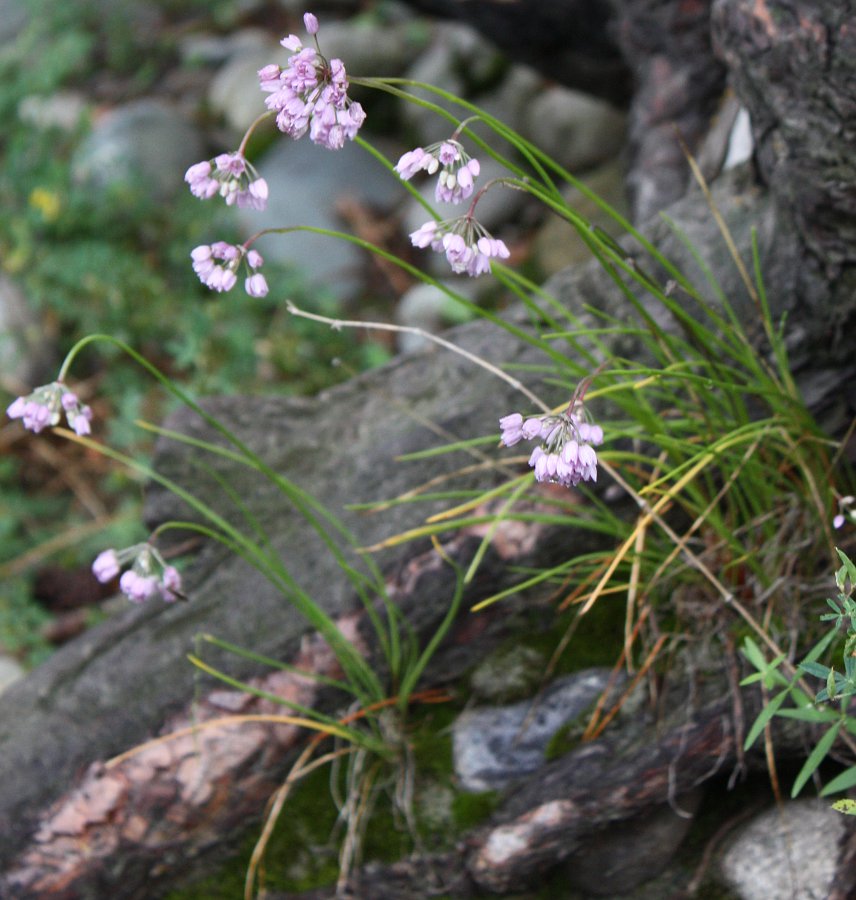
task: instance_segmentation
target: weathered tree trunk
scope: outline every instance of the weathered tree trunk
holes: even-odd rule
[[[0,897],[152,897],[189,862],[230,842],[285,772],[300,737],[290,730],[247,725],[230,733],[204,728],[197,736],[161,744],[118,765],[104,766],[111,757],[157,734],[228,711],[262,708],[204,681],[200,690],[185,656],[202,630],[267,655],[331,673],[334,665],[323,645],[283,597],[249,567],[215,546],[204,546],[188,576],[190,603],[135,609],[85,634],[0,698]],[[750,230],[755,227],[773,315],[787,314],[794,372],[809,404],[836,431],[853,416],[854,342],[854,185],[852,154],[854,22],[842,3],[728,0],[715,5],[716,37],[757,130],[762,190],[745,173],[722,179],[715,194],[744,258],[749,258]],[[509,386],[456,356],[434,351],[404,358],[307,402],[272,398],[213,401],[209,406],[279,470],[342,516],[364,545],[417,524],[438,506],[400,506],[378,515],[353,512],[345,505],[392,496],[483,459],[466,453],[402,462],[397,458],[445,440],[495,432],[498,417],[523,404]],[[355,597],[341,571],[279,495],[212,459],[274,539],[294,576],[371,658],[378,654]],[[392,590],[420,634],[430,633],[445,611],[452,584],[450,571],[425,542],[382,555]],[[704,253],[728,296],[748,322],[754,314],[703,198],[694,191],[669,214]],[[508,563],[543,564],[555,558],[554,533],[520,528],[501,534],[470,600],[509,582]],[[591,304],[624,319],[628,315],[609,278],[592,264],[559,276],[552,285],[555,296],[575,311]],[[479,322],[454,330],[453,341],[502,367],[543,361],[535,351],[491,324]],[[454,641],[461,641],[471,659],[490,643],[472,639],[481,629],[488,637],[511,623],[507,606],[493,616],[463,614],[445,661],[449,671],[434,668],[425,683],[437,683],[459,671]],[[218,484],[196,456],[166,441],[156,462],[161,472],[214,500]],[[300,678],[277,676],[266,684],[295,701],[334,711],[338,701]],[[646,231],[699,284],[704,277],[670,229],[656,221]],[[151,522],[186,515],[171,495],[154,490],[148,506]],[[450,540],[448,551],[465,564],[477,543],[477,535],[464,533]],[[489,486],[496,474],[487,468],[454,478],[454,486]],[[214,658],[241,678],[254,674],[246,660]],[[172,424],[193,434],[208,433],[186,414]],[[527,879],[532,868],[510,866],[504,885]],[[489,886],[475,849],[468,876]],[[525,331],[527,316],[514,312],[510,319]],[[234,517],[236,507],[224,499],[221,511]]]
[[[694,789],[716,778],[719,784],[740,781],[752,772],[763,771],[766,764],[762,746],[744,754],[742,744],[746,726],[761,711],[759,692],[750,689],[735,697],[716,679],[689,687],[690,678],[683,684],[673,684],[661,707],[667,711],[662,721],[653,721],[640,709],[635,722],[544,765],[536,774],[513,791],[488,824],[467,836],[455,849],[440,856],[412,859],[390,865],[369,864],[348,882],[353,895],[378,900],[405,900],[409,897],[453,896],[460,898],[520,892],[535,888],[557,865],[573,866],[590,840],[604,830],[670,804],[679,808]],[[774,726],[773,740],[779,761],[804,753],[805,737],[800,728]],[[274,894],[269,900],[333,900],[334,889],[321,889],[299,894]],[[700,691],[708,696],[706,700],[691,696]]]
[[[465,21],[488,36],[514,60],[528,64],[555,81],[598,96],[622,107],[629,107],[628,164],[627,184],[635,222],[644,221],[682,197],[690,184],[690,173],[681,141],[695,154],[723,100],[726,69],[713,53],[710,29],[711,0],[680,2],[673,0],[562,0],[548,3],[528,0],[407,0],[413,7],[432,14]]]

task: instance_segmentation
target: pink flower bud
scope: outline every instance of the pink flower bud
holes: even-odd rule
[[[309,34],[314,36],[319,31],[319,23],[317,17],[313,14],[309,12],[305,12],[303,19],[306,30]]]

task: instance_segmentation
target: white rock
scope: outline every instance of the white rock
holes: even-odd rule
[[[723,166],[723,170],[729,170],[751,159],[754,148],[754,142],[749,114],[745,107],[741,107],[738,113],[729,138],[726,157]]]
[[[721,871],[725,880],[742,900],[809,900],[826,897],[835,873],[839,840],[845,828],[844,817],[830,808],[829,801],[800,800],[786,803],[781,809],[774,807],[755,819],[740,831],[721,860]]]
[[[21,667],[19,663],[10,657],[4,655],[0,655],[0,693],[4,690],[11,684],[21,678],[25,674],[25,670]]]
[[[400,299],[395,310],[396,323],[403,326],[418,328],[431,333],[437,333],[456,321],[465,321],[467,312],[452,298],[437,286],[425,283],[419,283],[408,290]],[[399,332],[396,336],[396,342],[399,352],[408,352],[422,349],[434,343],[428,337],[410,332]],[[477,279],[463,278],[448,283],[452,290],[471,300],[475,297],[477,286]]]
[[[21,121],[38,129],[59,128],[65,131],[71,131],[79,125],[87,112],[89,104],[83,94],[73,91],[59,91],[48,96],[32,95],[22,98],[18,105],[18,116]]]

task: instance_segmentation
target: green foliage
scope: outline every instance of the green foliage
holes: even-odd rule
[[[820,620],[831,623],[826,633],[816,644],[788,679],[783,671],[787,664],[785,654],[780,654],[768,661],[759,646],[748,637],[744,640],[743,653],[757,671],[742,681],[744,685],[762,682],[766,691],[774,691],[747,735],[745,745],[747,749],[754,744],[774,716],[796,719],[825,729],[797,775],[792,790],[792,797],[796,797],[826,759],[843,732],[856,735],[856,718],[848,713],[848,700],[856,691],[856,674],[853,651],[856,646],[856,604],[852,595],[856,589],[856,567],[846,554],[838,548],[837,552],[842,564],[836,573],[837,599],[826,600],[833,612],[822,615]],[[820,792],[824,796],[856,787],[856,765],[852,765],[828,782]],[[842,653],[843,674],[817,661],[834,645],[840,642],[844,633]],[[819,678],[825,685],[812,699],[806,692],[802,675]],[[836,700],[841,707],[836,711],[830,707]]]
[[[213,223],[208,207],[185,192],[170,206],[156,204],[145,190],[130,184],[96,196],[71,176],[71,159],[89,129],[85,120],[72,129],[32,124],[19,115],[23,99],[53,97],[59,90],[113,81],[130,98],[146,88],[157,73],[175,64],[172,46],[158,39],[170,29],[139,25],[146,17],[132,2],[36,0],[27,4],[23,30],[0,51],[0,110],[5,124],[0,146],[0,268],[23,290],[29,306],[39,314],[45,340],[62,356],[81,334],[103,331],[140,348],[167,368],[171,376],[200,394],[263,393],[311,394],[388,358],[387,350],[344,331],[328,334],[320,346],[311,324],[297,321],[280,328],[283,314],[273,301],[212,297],[189,268],[189,248],[215,229],[222,239],[236,239],[233,219],[224,214]],[[30,601],[30,569],[10,565],[26,551],[72,534],[91,516],[72,496],[40,496],[33,486],[33,466],[24,449],[20,458],[0,467],[0,483],[9,502],[2,527],[7,537],[0,560],[15,617],[21,628],[0,627],[0,647],[34,662],[48,651],[36,628],[45,614]],[[91,379],[99,397],[97,415],[112,446],[134,452],[144,461],[152,438],[133,424],[140,418],[160,419],[171,406],[136,365],[114,349],[103,346],[101,355],[84,359],[74,375]],[[338,312],[338,301],[309,284],[301,271],[266,264],[272,296],[289,296],[325,314]],[[161,2],[164,16],[177,20],[200,14],[220,16],[227,27],[240,15],[239,3]],[[106,510],[117,510],[129,495],[136,503],[139,491],[124,478],[102,471],[95,489]],[[72,567],[89,565],[94,544],[90,541],[54,560]],[[33,623],[36,652],[24,638],[27,623]],[[47,559],[34,554],[34,567]],[[109,528],[101,536],[107,542],[113,533]]]
[[[29,582],[23,579],[6,579],[0,592],[0,646],[27,665],[34,666],[43,661],[51,654],[52,648],[42,636],[43,629],[50,620],[50,616],[39,607],[32,602]]]

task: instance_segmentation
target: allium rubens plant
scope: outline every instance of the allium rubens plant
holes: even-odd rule
[[[764,329],[763,347],[751,340],[716,280],[699,287],[649,241],[538,148],[495,117],[435,87],[399,79],[350,78],[342,61],[323,56],[317,17],[307,12],[303,21],[312,45],[291,34],[280,42],[290,54],[284,66],[272,61],[257,73],[267,109],[250,127],[237,148],[192,165],[184,175],[192,194],[202,201],[223,200],[227,206],[261,209],[268,200],[268,184],[245,154],[251,135],[263,120],[272,119],[283,134],[336,152],[351,140],[382,163],[425,208],[429,219],[409,236],[414,247],[443,255],[453,275],[490,276],[531,311],[532,330],[479,306],[412,263],[353,235],[316,228],[305,229],[358,245],[447,294],[452,300],[539,351],[544,363],[528,371],[566,399],[554,408],[509,371],[475,356],[440,335],[424,334],[438,346],[484,368],[520,393],[523,411],[495,409],[499,432],[425,452],[457,452],[463,445],[494,448],[496,470],[519,469],[488,490],[448,491],[458,504],[409,532],[391,537],[380,546],[428,536],[444,560],[439,534],[480,525],[484,539],[466,572],[455,569],[456,588],[437,632],[420,649],[391,599],[371,552],[328,510],[283,474],[276,471],[137,352],[108,334],[86,337],[72,349],[56,381],[14,401],[7,412],[34,432],[68,421],[61,434],[136,469],[182,498],[200,520],[163,525],[147,542],[101,552],[92,569],[106,583],[121,574],[120,588],[133,602],[186,600],[178,570],[156,549],[158,535],[171,528],[189,529],[221,543],[259,569],[330,644],[345,675],[336,684],[353,710],[341,720],[297,707],[290,710],[322,738],[345,740],[345,750],[400,762],[404,749],[380,711],[405,715],[426,666],[453,622],[497,526],[512,519],[599,533],[606,540],[604,552],[574,555],[550,568],[524,573],[514,588],[481,601],[477,609],[537,584],[556,586],[580,617],[605,595],[624,597],[624,664],[646,670],[666,643],[657,608],[688,583],[711,605],[723,631],[736,614],[768,647],[773,642],[756,609],[773,592],[794,540],[812,561],[832,547],[832,529],[852,521],[852,492],[838,491],[833,445],[811,418],[791,378],[783,334],[772,318],[764,290],[761,255],[755,247],[752,275],[738,256],[733,259]],[[91,413],[65,385],[76,354],[95,340],[120,346],[170,393],[204,419],[225,446],[146,426],[194,449],[257,471],[301,514],[345,573],[371,622],[384,659],[384,675],[376,672],[303,586],[297,583],[249,513],[241,529],[183,487],[92,438]],[[490,234],[478,220],[478,204],[488,190],[526,190],[578,233],[627,303],[621,323],[592,309],[578,316],[510,266],[512,254],[502,238]],[[431,110],[450,124],[448,139],[405,152],[394,164],[360,135],[367,113],[349,95],[350,83],[382,91]],[[256,233],[239,245],[216,240],[191,249],[191,266],[203,284],[216,293],[228,293],[243,275],[248,301],[269,295],[262,258],[253,245],[264,234],[287,234],[303,226],[290,224]],[[570,184],[598,204],[642,250],[633,258],[605,232],[593,228],[563,197]],[[326,318],[285,301],[288,313],[335,327],[415,331],[397,325]],[[455,218],[441,218],[411,183],[422,176],[436,177],[435,199],[466,210]],[[248,877],[247,898],[274,819],[297,776],[293,775],[277,797]],[[622,519],[603,498],[606,486],[636,503],[638,515]],[[507,167],[508,175],[482,184],[476,149]],[[514,148],[515,159],[503,156],[471,130],[476,120]],[[236,687],[258,693],[193,655],[194,665]],[[259,663],[278,664],[213,637],[207,641]],[[414,487],[407,497],[378,498],[378,506],[430,495],[429,485]],[[830,695],[842,696],[850,669],[832,676]],[[619,339],[638,348],[637,361],[615,354]],[[800,585],[799,561],[791,565],[789,584]],[[354,818],[347,845],[355,847],[359,825]],[[796,604],[803,596],[797,587],[785,596]],[[309,770],[308,757],[302,757],[294,772]]]

